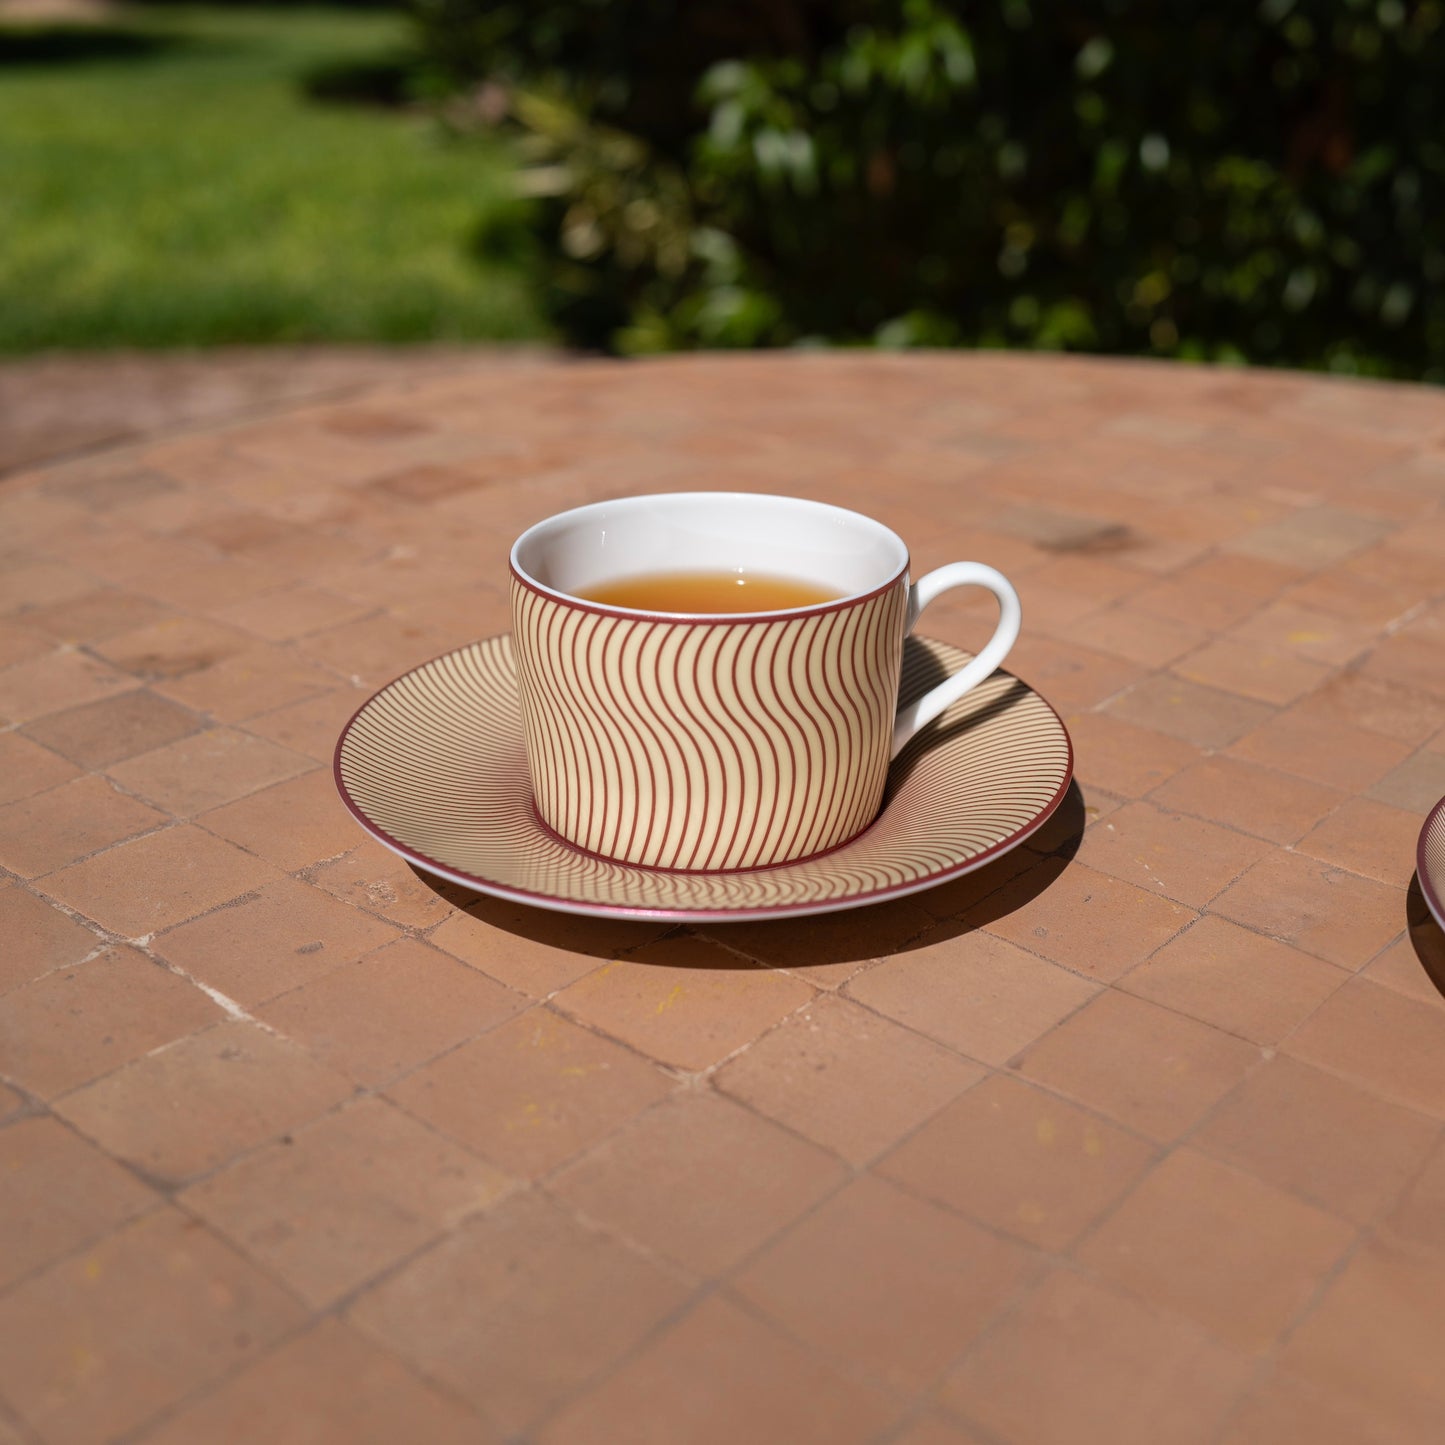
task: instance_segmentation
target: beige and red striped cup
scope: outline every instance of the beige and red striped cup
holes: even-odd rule
[[[1014,587],[995,569],[972,561],[949,564],[910,584],[908,549],[894,532],[861,514],[813,501],[759,494],[674,493],[603,502],[559,514],[526,530],[511,549],[513,635],[533,791],[540,819],[569,844],[609,860],[671,870],[737,870],[787,863],[838,847],[866,828],[881,807],[889,761],[918,731],[995,670],[1017,639],[1021,613]],[[718,615],[652,613],[590,602],[577,595],[632,575],[742,570],[811,582],[840,600],[785,611]],[[924,607],[943,591],[962,585],[982,585],[1000,601],[1000,621],[992,639],[973,661],[900,712],[898,698],[902,645]]]

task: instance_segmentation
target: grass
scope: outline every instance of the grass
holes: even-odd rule
[[[0,351],[126,346],[150,347],[273,342],[389,342],[538,336],[543,328],[519,266],[482,258],[473,242],[484,222],[503,229],[519,204],[508,194],[509,162],[501,147],[448,141],[424,115],[308,100],[301,79],[318,66],[377,57],[405,43],[406,20],[364,10],[167,8],[125,10],[115,24],[95,30],[0,31]]]

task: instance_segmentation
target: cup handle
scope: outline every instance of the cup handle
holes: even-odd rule
[[[997,669],[1018,638],[1021,622],[1021,605],[1015,589],[998,570],[978,562],[958,562],[940,567],[922,577],[910,587],[905,635],[911,634],[922,611],[943,592],[959,586],[978,585],[992,592],[999,602],[1000,614],[998,626],[988,644],[962,669],[907,706],[900,709],[895,720],[890,758],[896,757],[910,738]]]

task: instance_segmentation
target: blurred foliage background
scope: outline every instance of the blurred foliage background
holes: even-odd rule
[[[382,0],[343,6],[112,4],[97,27],[0,28],[0,348],[282,340],[397,340],[550,335],[615,352],[820,344],[1037,347],[1274,364],[1445,382],[1445,0],[1089,0],[1070,8],[1032,0],[386,0]]]
[[[433,84],[483,100],[502,85],[529,164],[545,302],[566,335],[623,351],[811,342],[1064,348],[1278,364],[1445,381],[1445,31],[1440,0],[1108,0],[1065,7],[1019,0],[415,0]],[[466,104],[452,105],[454,124],[467,124]]]

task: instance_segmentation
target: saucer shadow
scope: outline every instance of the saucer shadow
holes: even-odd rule
[[[481,922],[537,944],[608,960],[652,944],[636,963],[726,969],[747,969],[770,966],[800,970],[865,962],[902,953],[963,935],[1016,911],[1044,892],[1066,870],[1078,849],[1086,821],[1084,797],[1075,781],[1048,822],[1026,843],[972,873],[905,898],[802,918],[726,923],[674,923],[595,918],[556,912],[481,894],[412,869],[419,880],[458,909]],[[686,942],[701,937],[723,946],[703,953]]]
[[[1445,996],[1445,933],[1432,915],[1422,892],[1418,875],[1413,875],[1406,897],[1406,915],[1408,936],[1415,953],[1425,973],[1438,992]]]

